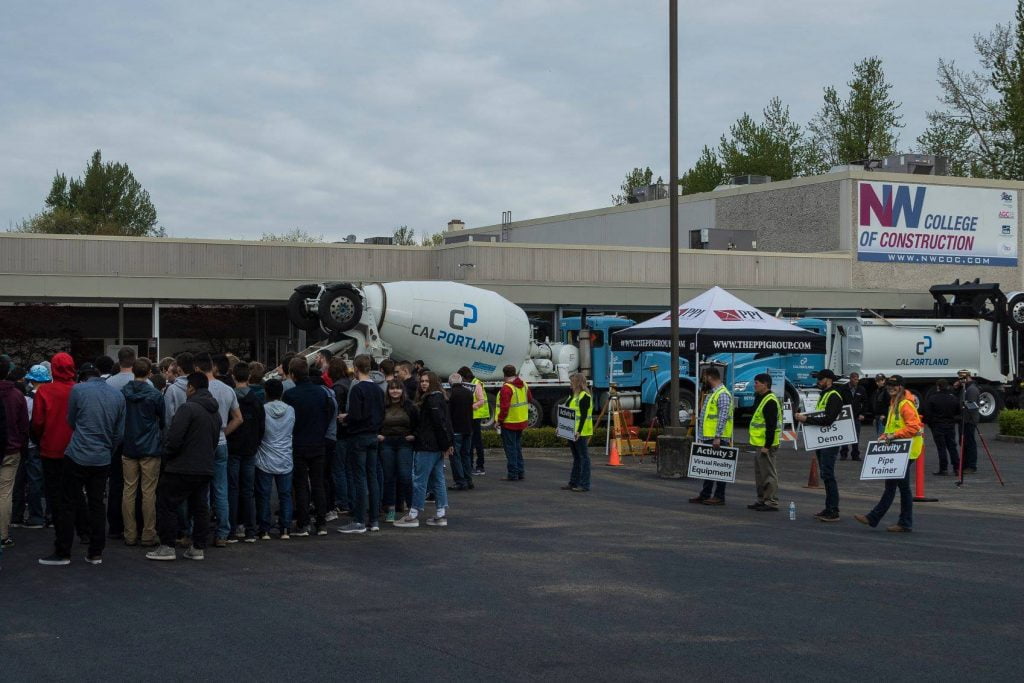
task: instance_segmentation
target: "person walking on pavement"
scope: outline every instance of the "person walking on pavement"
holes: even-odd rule
[[[127,546],[141,545],[145,547],[157,546],[158,542],[156,527],[156,491],[160,473],[161,438],[164,426],[165,410],[162,394],[147,381],[151,371],[151,363],[148,358],[138,358],[133,364],[132,369],[134,380],[123,386],[121,391],[125,398],[125,435],[121,457],[124,482],[121,504],[124,528],[124,541]],[[136,500],[140,487],[142,496],[142,530],[140,539],[136,517]]]
[[[721,373],[717,367],[709,367],[704,372],[703,377],[706,388],[706,397],[701,410],[701,418],[698,424],[700,429],[699,442],[708,443],[716,447],[731,445],[733,433],[733,420],[734,412],[733,397],[723,384]],[[726,483],[721,481],[705,480],[699,495],[690,499],[690,503],[718,506],[725,505]]]
[[[963,456],[961,464],[965,473],[977,473],[977,448],[976,435],[980,418],[980,391],[970,371],[962,368],[958,373],[958,381],[953,385],[960,392],[961,420],[960,439],[962,444]]]
[[[61,549],[69,555],[73,532],[71,517],[80,491],[84,488],[87,502],[90,540],[86,561],[95,565],[101,564],[105,541],[106,513],[104,499],[111,460],[123,441],[125,420],[125,398],[121,391],[108,384],[100,377],[99,370],[90,364],[84,364],[80,372],[82,382],[74,386],[69,396],[67,420],[73,431],[66,453],[66,460],[62,480],[61,514],[65,519],[62,525]],[[43,558],[41,564],[54,564]]]
[[[444,457],[452,454],[454,437],[444,394],[438,377],[435,372],[425,371],[420,376],[420,391],[417,405],[418,415],[414,444],[413,499],[409,512],[394,524],[400,528],[415,528],[420,526],[419,516],[425,507],[427,490],[433,491],[435,495],[436,515],[426,520],[426,525],[446,527],[449,522],[446,515],[448,503],[444,471]]]
[[[4,405],[6,420],[6,437],[0,455],[0,544],[6,547],[13,546],[13,541],[9,535],[9,527],[12,513],[14,485],[21,457],[21,451],[29,443],[29,424],[28,407],[25,396],[8,376],[14,366],[12,361],[5,356],[0,361],[0,401]]]
[[[575,492],[589,492],[591,485],[591,465],[588,449],[588,441],[593,432],[593,402],[592,395],[587,389],[587,378],[581,373],[574,373],[570,378],[571,396],[569,400],[568,407],[574,410],[576,423],[574,429],[574,438],[568,442],[573,459],[568,485],[562,486],[562,490],[569,490]]]
[[[209,391],[209,379],[205,373],[195,372],[186,378],[187,401],[179,407],[169,428],[162,452],[164,467],[157,490],[157,525],[161,546],[145,554],[148,560],[171,561],[176,559],[175,543],[178,536],[178,507],[187,500],[192,519],[192,542],[183,555],[188,559],[203,560],[209,531],[209,488],[215,472],[216,453],[222,433],[219,403]]]
[[[854,515],[857,521],[875,528],[887,512],[894,500],[896,489],[900,491],[900,512],[897,524],[887,527],[888,532],[911,532],[913,524],[912,514],[913,494],[910,482],[914,461],[918,459],[923,451],[924,445],[922,421],[916,408],[913,394],[905,389],[903,378],[897,374],[887,378],[886,389],[891,398],[885,430],[878,440],[885,442],[900,439],[911,439],[911,449],[905,474],[900,479],[886,479],[883,494],[877,505],[866,515]]]
[[[924,421],[930,427],[935,441],[939,468],[933,475],[938,476],[948,476],[950,463],[954,474],[959,472],[960,462],[959,448],[956,439],[956,428],[960,421],[961,409],[960,400],[953,392],[948,382],[944,379],[938,379],[935,390],[928,396],[921,412]]]
[[[383,422],[385,410],[384,392],[380,391],[371,377],[371,357],[362,353],[353,360],[356,380],[349,389],[346,412],[340,414],[348,435],[347,447],[350,469],[352,473],[353,522],[338,528],[339,533],[352,534],[361,534],[367,531],[379,531],[380,496],[381,488],[377,480],[378,458],[379,454],[378,437]]]
[[[811,425],[826,426],[832,425],[839,417],[844,403],[840,393],[832,386],[837,377],[831,369],[824,369],[816,373],[817,387],[821,393],[816,408],[817,414],[813,415],[798,413],[794,418],[799,422]],[[835,474],[835,466],[839,450],[837,446],[817,450],[816,455],[822,481],[826,494],[825,508],[815,516],[820,522],[839,522],[839,493],[837,480]]]
[[[866,392],[860,385],[860,375],[856,372],[851,372],[848,377],[847,394],[846,398],[851,406],[854,417],[854,427],[857,440],[854,444],[840,446],[840,460],[846,460],[848,456],[853,461],[860,461],[859,439],[861,426],[864,416],[866,400]]]
[[[529,406],[532,401],[532,395],[528,386],[517,374],[516,368],[512,365],[505,365],[503,369],[504,383],[499,393],[496,426],[500,431],[501,438],[507,461],[507,473],[502,481],[522,481],[525,477],[525,467],[522,451],[522,435],[529,422]]]
[[[216,370],[212,357],[206,352],[195,357],[196,369],[206,375],[208,382],[207,390],[218,404],[222,430],[215,454],[212,488],[210,497],[217,521],[214,546],[220,548],[227,547],[230,528],[227,436],[234,432],[243,422],[236,393],[233,388],[216,378]]]
[[[761,373],[754,377],[755,409],[749,425],[749,443],[758,450],[755,459],[755,475],[757,494],[757,501],[747,507],[756,511],[778,511],[778,478],[775,457],[780,444],[782,411],[779,399],[771,390],[772,378],[768,373]]]
[[[468,383],[474,391],[472,434],[472,454],[475,454],[475,464],[472,474],[476,476],[485,476],[485,454],[482,435],[482,423],[491,418],[491,410],[482,381],[466,366],[461,366],[458,371],[462,378],[464,383]]]
[[[450,458],[453,480],[452,490],[469,490],[474,488],[472,477],[472,444],[474,391],[471,385],[463,383],[462,375],[457,372],[449,376],[450,390],[448,404],[450,420],[454,434],[454,449]]]

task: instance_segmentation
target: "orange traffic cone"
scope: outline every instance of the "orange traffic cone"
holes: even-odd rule
[[[808,481],[804,488],[820,488],[819,474],[817,460],[816,456],[812,455],[810,471],[809,472]]]
[[[622,465],[619,454],[617,444],[617,439],[613,438],[610,443],[611,443],[609,456],[609,460],[606,466],[620,466]]]
[[[915,475],[916,481],[915,492],[916,494],[913,499],[914,502],[938,502],[937,498],[927,497],[925,493],[925,450],[923,447],[921,453],[914,464],[908,463],[908,467],[916,465],[916,470]]]

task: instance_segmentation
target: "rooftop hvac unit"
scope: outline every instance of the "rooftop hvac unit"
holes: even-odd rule
[[[381,245],[393,245],[393,237],[388,236],[386,237],[370,237],[364,239],[364,244]]]
[[[357,239],[355,234],[350,234],[345,237],[344,242],[348,244],[352,244],[356,243],[356,239]]]
[[[944,176],[948,174],[948,157],[940,155],[920,154],[902,154],[885,157],[881,161],[881,170],[893,173],[901,173],[925,175],[935,175]]]
[[[663,183],[653,184],[642,187],[634,188],[632,194],[627,197],[628,203],[637,203],[665,199],[669,198],[669,193],[667,184]]]
[[[741,175],[731,177],[726,184],[735,186],[744,185],[749,185],[770,183],[772,180],[771,176],[763,175]]]

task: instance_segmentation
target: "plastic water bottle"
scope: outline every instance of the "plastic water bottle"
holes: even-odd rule
[[[796,521],[796,507],[795,502],[791,501],[789,505],[789,517],[790,521]]]

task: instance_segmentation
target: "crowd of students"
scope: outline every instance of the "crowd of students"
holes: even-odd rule
[[[10,529],[53,527],[54,552],[38,561],[44,565],[69,565],[75,536],[87,547],[86,562],[100,565],[108,538],[146,549],[146,559],[175,560],[181,547],[187,559],[203,559],[208,546],[225,547],[232,543],[328,535],[327,524],[350,515],[336,530],[347,535],[381,531],[381,521],[402,528],[448,525],[448,490],[473,491],[475,478],[486,475],[481,424],[492,416],[482,382],[466,366],[443,380],[420,363],[382,361],[378,366],[365,354],[348,363],[323,349],[312,363],[294,353],[284,357],[273,378],[265,380],[266,367],[224,355],[180,353],[155,365],[125,346],[115,361],[106,355],[77,367],[69,354],[61,353],[23,373],[7,356],[0,356],[0,444],[5,444],[0,476],[0,552],[15,545]],[[528,422],[529,389],[511,366],[505,367],[506,382],[497,396],[495,422],[501,429],[507,464],[506,482],[525,478],[520,437]],[[446,482],[445,458],[449,459],[453,483]],[[434,502],[434,515],[426,516],[427,502]]]

